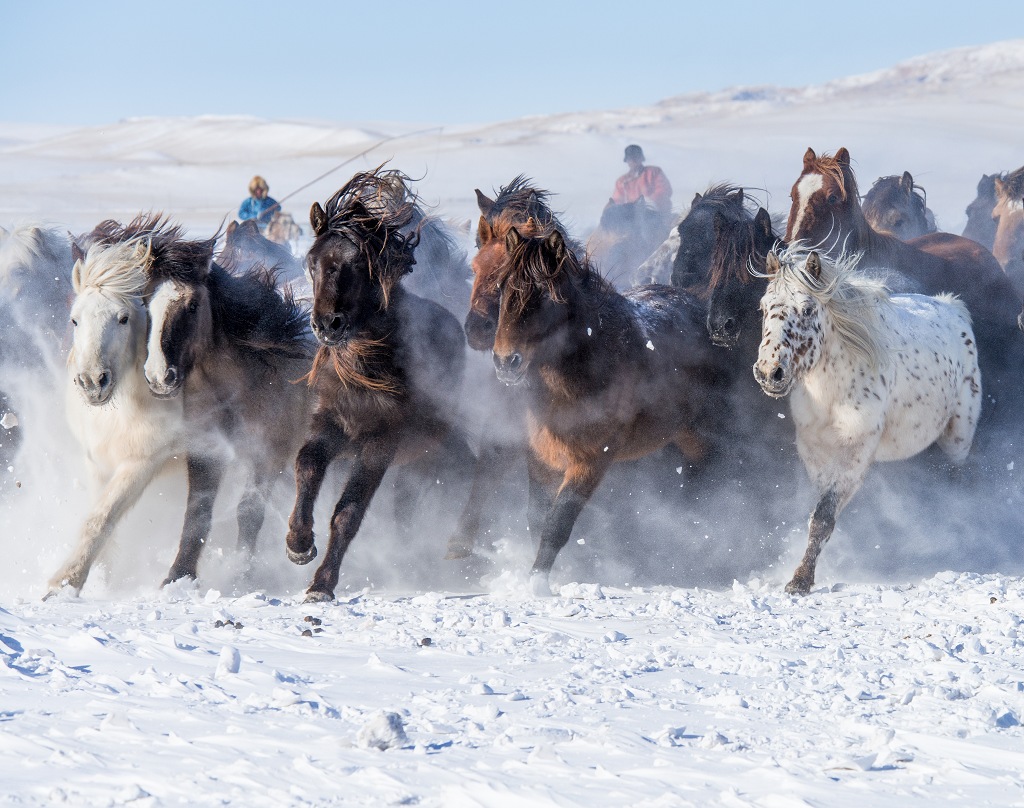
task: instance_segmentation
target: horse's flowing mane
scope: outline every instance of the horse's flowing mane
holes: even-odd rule
[[[390,293],[403,275],[411,271],[412,265],[409,261],[411,251],[419,242],[419,227],[414,226],[425,218],[418,204],[418,197],[409,186],[411,179],[398,170],[384,170],[381,166],[369,172],[358,172],[328,200],[325,206],[328,232],[346,237],[358,245],[367,258],[371,275],[381,286],[386,307]]]
[[[534,288],[544,289],[551,300],[557,303],[565,303],[566,299],[562,291],[566,280],[577,288],[583,288],[596,280],[600,286],[610,286],[592,267],[586,257],[581,259],[570,249],[562,249],[554,256],[546,238],[520,238],[508,252],[497,272],[496,281],[501,290],[502,298],[507,298],[510,313],[516,317],[521,316],[528,304]]]
[[[1024,165],[1022,167],[1008,173],[1001,178],[1010,197],[1018,202],[1024,197]]]
[[[821,273],[816,277],[807,271],[807,260],[811,252],[805,245],[798,243],[775,253],[781,267],[770,280],[769,290],[782,288],[787,291],[801,291],[808,294],[829,311],[837,336],[852,351],[864,359],[873,367],[880,366],[885,360],[885,349],[880,330],[879,307],[890,300],[890,292],[884,282],[857,272],[857,266],[861,258],[859,253],[842,255],[834,262],[825,255],[819,253]]]
[[[123,300],[137,300],[145,294],[149,280],[148,267],[152,259],[152,244],[147,236],[137,236],[126,241],[110,244],[95,242],[89,249],[85,257],[77,262],[72,278],[74,292],[79,295],[90,288]]]
[[[814,165],[818,172],[834,180],[842,193],[844,201],[851,198],[859,200],[860,196],[854,172],[850,171],[831,154],[823,154],[815,158]]]
[[[762,265],[767,252],[758,249],[754,229],[755,202],[739,186],[723,183],[710,187],[695,205],[707,206],[721,215],[716,226],[715,243],[707,285],[697,293],[705,300],[711,292],[730,280],[737,280],[743,284],[751,283],[752,275],[750,269],[755,263]]]
[[[556,212],[549,205],[550,193],[533,185],[533,180],[520,173],[507,186],[501,186],[492,206],[485,219],[500,233],[512,226],[521,227],[532,219],[537,231],[530,235],[542,236],[547,234],[556,229],[563,237],[570,250],[577,255],[584,255],[584,247],[570,236]]]
[[[70,253],[70,244],[66,237],[55,231],[36,225],[21,225],[8,232],[0,229],[0,271],[9,272],[13,267],[34,265],[40,261],[56,264],[65,262]]]

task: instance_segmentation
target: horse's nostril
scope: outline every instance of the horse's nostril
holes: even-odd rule
[[[342,329],[343,324],[343,320],[340,316],[336,315],[331,319],[329,326],[330,330],[336,332]]]
[[[167,385],[174,385],[177,380],[177,370],[173,367],[169,367],[165,373],[164,382]]]
[[[735,327],[735,319],[730,317],[725,320],[724,324],[724,328],[731,330]]]
[[[776,368],[771,377],[773,381],[777,383],[783,381],[784,377],[784,372],[781,366]]]
[[[107,386],[110,380],[110,375],[108,372],[104,372],[99,376],[98,383],[99,387],[103,388]]]
[[[509,367],[513,370],[517,370],[521,366],[522,362],[522,358],[520,354],[516,353],[510,357],[509,362]]]

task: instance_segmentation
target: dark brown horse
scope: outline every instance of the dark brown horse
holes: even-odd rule
[[[499,295],[496,276],[506,257],[506,236],[513,226],[529,236],[540,236],[556,230],[568,238],[563,226],[550,206],[548,192],[535,186],[529,178],[519,174],[492,199],[479,190],[475,191],[481,216],[477,228],[477,252],[472,260],[473,282],[468,313],[464,325],[469,345],[476,351],[491,353],[499,312]],[[527,442],[525,401],[520,391],[507,390],[495,379],[489,356],[478,388],[481,395],[475,397],[473,420],[481,425],[478,456],[471,494],[448,547],[448,558],[457,559],[469,556],[495,516],[490,504],[509,472],[520,464],[525,456]],[[583,255],[583,248],[573,241],[573,248]]]
[[[413,269],[416,234],[409,229],[416,213],[416,199],[401,172],[379,170],[357,174],[322,207],[314,202],[310,216],[315,239],[307,258],[314,296],[311,323],[320,345],[308,377],[318,401],[307,440],[296,458],[297,493],[286,542],[288,556],[294,563],[307,564],[317,555],[313,531],[313,507],[328,467],[334,458],[345,454],[355,460],[331,519],[326,554],[307,591],[308,601],[332,600],[344,556],[388,467],[417,459],[443,446],[467,470],[475,463],[467,445],[451,422],[458,410],[465,360],[465,340],[457,319],[442,306],[407,292],[399,281]]]
[[[967,222],[961,235],[978,243],[990,251],[993,247],[996,229],[996,224],[993,218],[993,209],[996,203],[995,192],[995,180],[998,175],[991,175],[983,174],[978,183],[976,193],[976,198],[966,207]]]
[[[185,240],[178,229],[149,222],[154,246],[148,293],[150,325],[144,370],[151,392],[159,398],[182,397],[189,449],[187,454],[188,496],[179,550],[164,583],[197,576],[199,557],[210,532],[213,506],[224,475],[230,466],[240,466],[245,476],[245,490],[237,508],[238,546],[252,559],[274,483],[286,471],[303,441],[312,410],[312,395],[305,386],[292,383],[307,372],[315,346],[308,325],[308,312],[279,289],[274,271],[243,259],[243,264],[223,266],[213,261],[214,240]]]
[[[673,443],[698,467],[715,457],[727,412],[727,372],[705,333],[705,311],[696,299],[675,287],[651,285],[620,294],[584,260],[577,257],[556,228],[541,237],[525,237],[512,227],[505,240],[506,257],[495,278],[501,291],[497,329],[493,345],[493,359],[498,378],[506,384],[525,386],[529,416],[530,525],[540,541],[530,584],[538,595],[549,591],[548,576],[557,555],[568,540],[579,514],[613,463],[644,456]]]
[[[983,435],[994,413],[1006,424],[1016,418],[1014,402],[1019,398],[1023,346],[1016,324],[1021,302],[1010,280],[990,252],[972,240],[944,233],[930,234],[905,243],[890,235],[875,232],[864,217],[848,150],[842,148],[833,156],[817,156],[811,148],[804,155],[802,171],[791,191],[792,204],[786,235],[788,244],[799,240],[809,247],[827,252],[834,260],[844,253],[862,253],[860,266],[891,269],[915,280],[924,295],[948,292],[958,295],[967,305],[972,317],[984,383],[985,406],[979,435]]]
[[[916,185],[911,174],[906,171],[901,175],[886,176],[877,179],[862,201],[864,215],[871,227],[878,232],[890,234],[904,242],[936,231],[934,216],[928,207],[926,193],[920,185]]]

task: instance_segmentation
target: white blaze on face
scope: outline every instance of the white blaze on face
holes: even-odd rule
[[[797,215],[791,232],[794,238],[798,238],[802,224],[811,196],[823,187],[823,178],[821,174],[815,173],[809,173],[801,178],[797,184]]]
[[[147,380],[158,385],[162,384],[167,372],[167,360],[163,353],[161,345],[162,332],[166,318],[173,305],[181,299],[182,294],[173,282],[165,281],[159,285],[151,297],[148,307],[151,321],[147,347],[147,356],[144,369]]]

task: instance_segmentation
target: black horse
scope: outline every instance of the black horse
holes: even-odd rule
[[[439,449],[460,469],[471,470],[475,460],[456,424],[465,362],[465,339],[457,319],[441,305],[408,292],[399,281],[413,269],[418,238],[413,223],[418,204],[401,172],[379,169],[358,173],[322,206],[314,202],[310,216],[315,239],[306,261],[313,283],[312,327],[320,345],[307,378],[318,398],[309,433],[295,461],[297,493],[286,542],[287,556],[296,564],[310,563],[317,554],[313,531],[313,508],[329,464],[337,457],[345,454],[355,461],[332,514],[326,555],[307,590],[307,601],[333,600],[343,558],[387,469],[393,464],[411,462]]]

